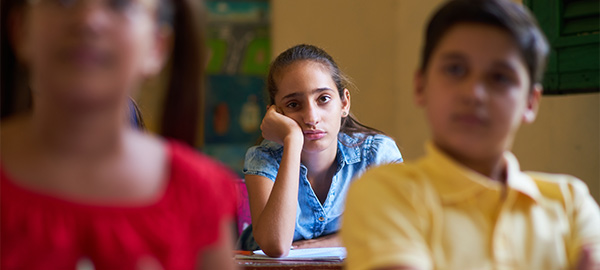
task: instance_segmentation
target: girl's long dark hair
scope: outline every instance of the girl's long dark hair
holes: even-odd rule
[[[159,5],[157,9],[157,20],[161,26],[167,25],[172,28],[174,36],[173,46],[169,60],[170,68],[166,96],[163,106],[163,115],[160,132],[161,135],[182,141],[195,146],[198,133],[198,124],[204,81],[205,48],[204,39],[203,2],[198,0],[159,0]],[[10,43],[10,18],[13,11],[25,7],[27,0],[1,0],[1,11],[0,56],[1,60],[0,97],[1,118],[29,110],[31,106],[31,93],[27,86],[26,72],[17,59],[15,52]],[[144,123],[139,110],[135,108],[133,117],[140,119],[139,123]]]
[[[271,106],[275,101],[275,96],[278,90],[275,79],[284,68],[298,61],[306,60],[316,62],[321,64],[328,69],[335,84],[339,95],[342,100],[346,98],[344,94],[344,89],[350,88],[351,83],[347,76],[343,73],[330,55],[322,49],[313,45],[301,44],[292,47],[281,53],[271,64],[267,80],[267,87]],[[384,134],[380,131],[360,123],[351,113],[341,119],[340,132],[353,136],[357,134],[373,135],[376,134]]]
[[[198,127],[204,90],[204,69],[206,61],[204,17],[203,1],[195,0],[160,0],[163,2],[167,1],[172,3],[174,10],[173,24],[174,40],[170,61],[170,73],[161,126],[161,135],[183,141],[191,145],[196,145],[197,138],[199,133]]]
[[[31,105],[31,98],[30,93],[26,86],[24,67],[18,61],[15,52],[11,46],[10,31],[10,26],[11,22],[10,18],[13,11],[24,6],[26,2],[22,0],[0,0],[0,20],[1,18],[0,43],[1,74],[0,81],[0,117],[4,118],[13,114],[27,110]]]

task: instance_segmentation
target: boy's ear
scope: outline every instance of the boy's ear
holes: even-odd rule
[[[349,115],[351,102],[350,95],[350,93],[348,89],[344,89],[343,91],[342,106],[342,116],[345,117]]]
[[[414,99],[416,104],[420,106],[425,106],[426,102],[425,93],[425,75],[422,70],[418,70],[415,72],[414,79]]]
[[[541,84],[537,83],[536,83],[531,90],[531,93],[528,94],[527,103],[527,105],[523,114],[522,122],[526,123],[532,123],[536,119],[539,106],[541,99],[543,88]]]

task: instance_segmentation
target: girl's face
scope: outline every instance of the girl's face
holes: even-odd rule
[[[519,50],[511,36],[503,30],[495,27],[479,24],[457,24],[446,33],[433,53],[427,69],[424,73],[418,73],[416,77],[416,102],[424,107],[432,130],[434,142],[452,155],[478,160],[499,156],[510,147],[516,132],[522,121],[531,122],[535,119],[541,90],[537,88],[530,91],[530,82],[527,69]]]
[[[313,61],[305,60],[296,62],[280,71],[275,81],[278,91],[275,95],[275,104],[282,113],[296,121],[302,129],[304,136],[304,143],[303,152],[319,152],[337,145],[337,136],[339,132],[342,118],[348,114],[350,106],[348,89],[344,89],[345,99],[341,99],[336,86],[327,67]]]
[[[156,74],[161,69],[165,51],[166,37],[158,28],[155,14],[158,0],[32,0],[16,22],[16,45],[19,57],[29,70],[30,85],[34,94],[34,100],[44,102],[50,100],[59,106],[74,107],[87,109],[121,103],[141,81],[144,77]]]

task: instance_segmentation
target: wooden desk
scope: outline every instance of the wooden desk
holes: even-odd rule
[[[264,269],[271,270],[342,270],[344,265],[344,261],[277,261],[257,260],[235,259],[235,264],[239,269],[248,270],[260,270]]]

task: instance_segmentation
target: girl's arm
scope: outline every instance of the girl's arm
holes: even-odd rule
[[[296,241],[292,245],[294,249],[310,248],[329,247],[342,247],[341,239],[338,233],[334,233],[327,235],[312,239]]]
[[[300,158],[304,140],[301,128],[295,121],[277,112],[275,106],[271,106],[267,112],[261,126],[263,138],[283,144],[283,154],[275,182],[263,176],[251,175],[246,175],[245,179],[248,190],[254,237],[257,243],[266,254],[273,257],[279,257],[287,255],[292,244],[295,227],[300,165]]]
[[[232,222],[229,220],[221,222],[219,229],[219,238],[215,244],[205,249],[198,257],[201,261],[201,263],[198,263],[198,269],[216,269],[231,270],[235,269],[234,266],[231,253],[233,249],[233,244],[231,228],[232,228]]]

